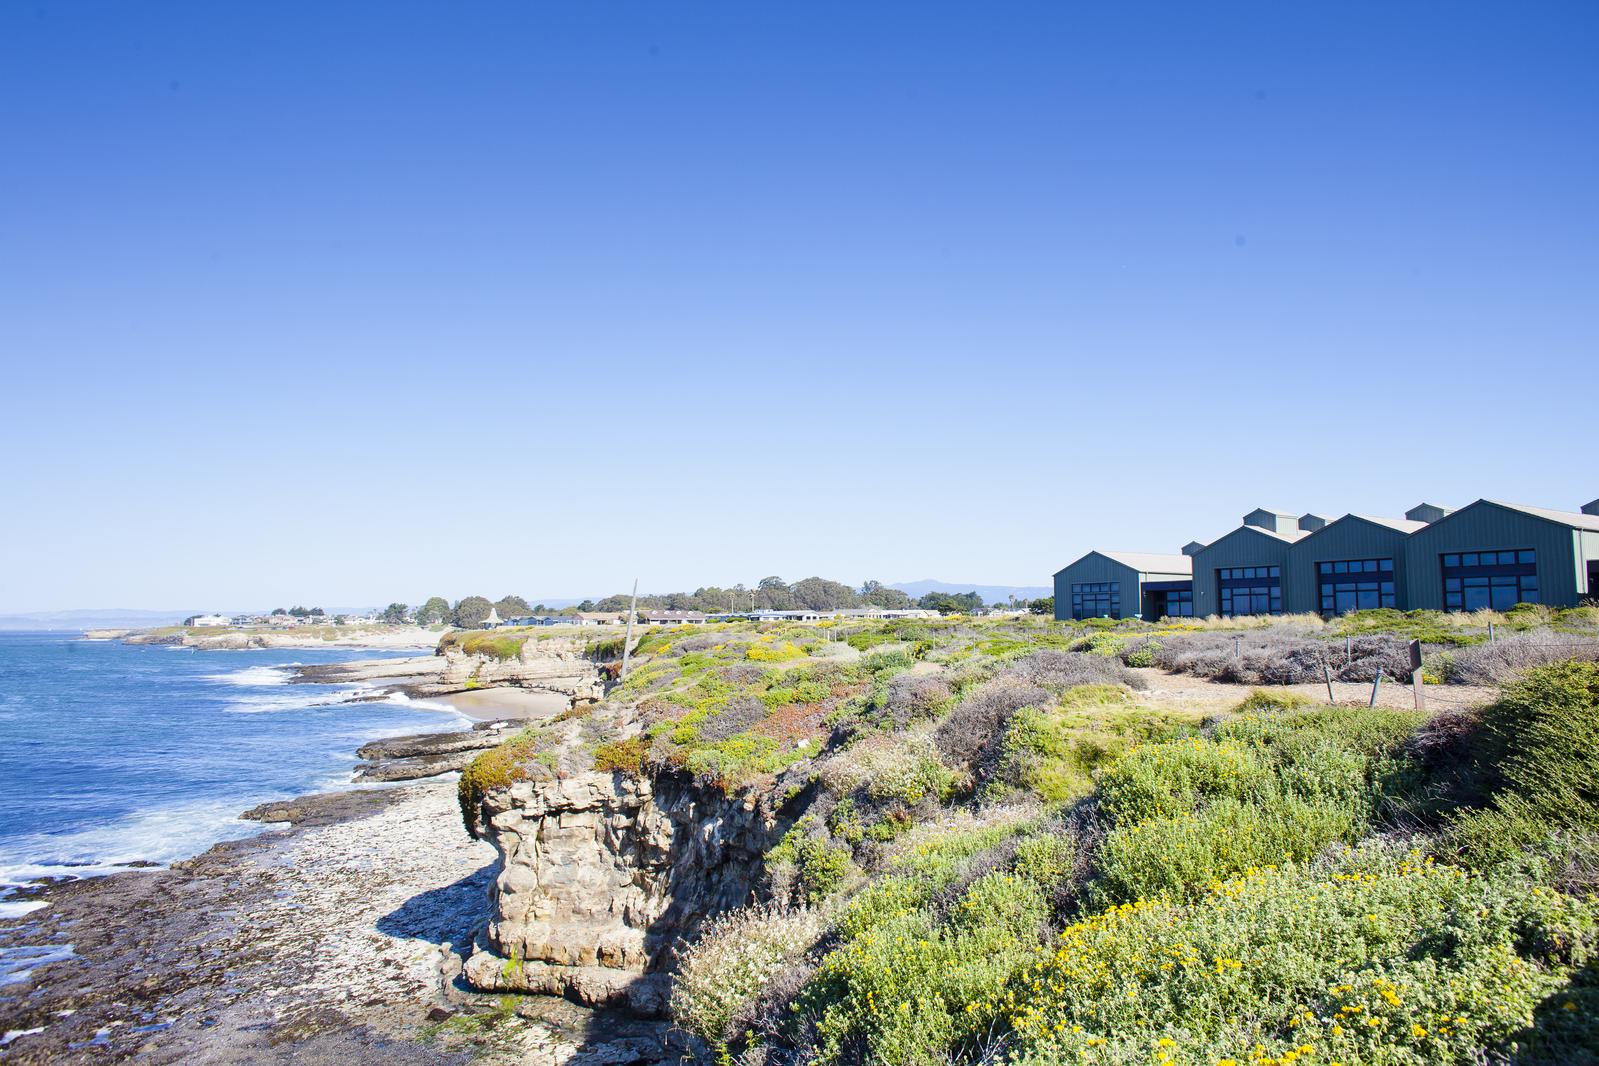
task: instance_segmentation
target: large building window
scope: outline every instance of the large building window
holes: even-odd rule
[[[1343,614],[1349,611],[1396,607],[1393,559],[1321,561],[1317,563],[1321,613],[1325,615]]]
[[[1248,567],[1220,568],[1218,572],[1220,615],[1227,616],[1282,613],[1281,584],[1281,566],[1252,566]]]
[[[1101,582],[1097,583],[1075,583],[1071,584],[1072,618],[1077,619],[1101,617],[1120,618],[1119,582]]]
[[[1520,602],[1540,602],[1535,551],[1526,549],[1442,554],[1441,561],[1446,610],[1471,611],[1486,608],[1504,610]]]
[[[1166,593],[1164,614],[1169,617],[1193,617],[1193,595],[1191,590],[1173,590]]]

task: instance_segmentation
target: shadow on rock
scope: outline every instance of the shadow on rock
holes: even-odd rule
[[[378,931],[392,937],[421,939],[436,944],[450,943],[458,954],[469,952],[472,934],[491,917],[488,892],[497,868],[496,863],[488,863],[473,873],[449,885],[420,893],[407,900],[403,905],[380,918],[376,924]]]

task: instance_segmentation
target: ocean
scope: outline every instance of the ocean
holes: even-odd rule
[[[403,702],[347,702],[351,687],[287,684],[291,666],[419,653],[346,648],[207,651],[83,640],[75,634],[0,632],[0,917],[14,917],[33,905],[2,898],[13,886],[43,877],[90,875],[115,871],[134,863],[168,863],[197,854],[219,841],[251,835],[264,827],[236,816],[257,803],[348,786],[358,745],[379,737],[464,727],[466,720],[456,713]]]

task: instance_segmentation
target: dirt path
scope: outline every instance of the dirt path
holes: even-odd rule
[[[1149,687],[1138,694],[1142,702],[1209,713],[1217,713],[1233,709],[1253,692],[1256,686],[1212,681],[1185,674],[1168,673],[1154,668],[1143,668],[1132,671],[1146,681]],[[1497,688],[1459,685],[1424,685],[1428,711],[1483,705],[1498,697]],[[1410,710],[1414,706],[1413,692],[1409,683],[1384,681],[1378,692],[1378,706]],[[1366,706],[1373,691],[1370,683],[1334,682],[1333,693],[1338,704]],[[1314,683],[1267,687],[1267,691],[1296,693],[1319,705],[1328,703],[1326,684]]]

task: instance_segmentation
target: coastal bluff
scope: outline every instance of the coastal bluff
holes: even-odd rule
[[[592,771],[561,777],[535,767],[528,779],[484,790],[476,815],[476,835],[494,845],[501,861],[490,889],[491,920],[480,935],[463,974],[478,990],[553,993],[593,1007],[624,1007],[643,1015],[665,1015],[678,944],[692,939],[705,919],[750,902],[761,879],[763,856],[793,821],[770,804],[774,797],[730,797],[696,784],[692,775],[668,771],[642,775]]]

